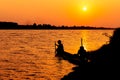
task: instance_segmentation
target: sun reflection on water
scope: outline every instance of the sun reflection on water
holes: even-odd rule
[[[109,40],[109,38],[102,35],[102,33],[107,32],[112,35],[112,31],[110,30],[98,30],[100,31],[94,30],[6,30],[1,30],[0,33],[0,45],[1,43],[0,50],[0,78],[4,80],[12,79],[19,80],[17,79],[22,79],[27,80],[25,79],[46,80],[59,80],[65,75],[72,71],[72,67],[74,67],[74,65],[66,61],[56,59],[55,54],[55,41],[59,40],[60,39],[64,45],[65,52],[66,51],[75,54],[79,49],[81,45],[81,37],[83,40],[83,45],[87,51],[92,50],[94,50],[98,48],[104,44]]]

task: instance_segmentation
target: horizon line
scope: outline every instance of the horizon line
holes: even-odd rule
[[[17,22],[11,21],[0,21],[0,23],[15,23],[20,26],[31,26],[36,25],[37,26],[42,25],[40,26],[47,25],[58,27],[63,27],[61,26],[66,27],[82,27],[87,28],[85,27],[98,28],[108,28],[113,29],[118,28],[120,27],[111,27],[99,26],[95,26],[83,25],[70,25],[72,26],[64,25],[55,25],[48,23],[35,23],[35,22],[32,24],[21,24]]]

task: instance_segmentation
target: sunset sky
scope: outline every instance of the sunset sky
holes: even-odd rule
[[[88,26],[105,27],[120,27],[120,0],[1,0],[0,3],[0,21],[16,22],[20,24],[31,24],[35,23],[40,24],[49,24],[59,26],[59,25],[74,26],[72,25],[81,26]]]

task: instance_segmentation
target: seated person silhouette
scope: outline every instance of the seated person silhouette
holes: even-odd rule
[[[84,63],[88,60],[86,60],[87,54],[86,56],[86,51],[83,46],[80,46],[80,50],[79,48],[77,55],[78,54],[80,58],[80,62],[83,63]]]
[[[80,62],[83,63],[85,63],[87,60],[86,50],[85,50],[82,42],[82,38],[81,40],[81,44],[80,49],[79,49],[77,54],[78,54],[80,58]]]
[[[117,79],[119,78],[119,74],[120,66],[119,68],[120,60],[119,56],[120,52],[120,28],[118,28],[114,30],[113,34],[110,38],[109,44],[105,44],[98,49],[93,51],[87,52],[85,53],[89,54],[89,59],[90,57],[91,62],[86,65],[81,65],[75,70],[67,75],[66,75],[60,80],[87,80],[89,78],[91,80],[98,80],[107,79],[105,80],[112,79]],[[77,53],[81,54],[79,52]],[[82,47],[80,47],[81,48],[82,50]],[[80,51],[81,52],[83,50]]]
[[[56,50],[58,55],[60,55],[64,53],[64,48],[62,43],[61,40],[56,41],[59,43],[57,45],[56,43],[57,49]]]

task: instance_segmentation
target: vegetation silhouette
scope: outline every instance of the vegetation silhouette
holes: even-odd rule
[[[0,22],[0,29],[13,29],[18,27],[18,23],[12,22]]]
[[[68,29],[66,30],[71,29],[115,29],[113,28],[108,28],[102,27],[98,27],[84,26],[67,26],[61,25],[63,26],[57,26],[49,24],[38,24],[38,25],[35,23],[34,23],[31,25],[19,25],[18,23],[14,22],[0,22],[0,29],[37,29],[41,30],[46,29],[50,30],[53,29],[51,30],[55,29],[53,30],[60,29],[58,30],[64,29]]]
[[[118,78],[119,70],[119,63],[120,59],[119,61],[120,45],[120,28],[116,28],[114,31],[113,35],[111,36],[108,44],[105,44],[100,48],[98,50],[92,51],[87,52],[87,59],[88,59],[91,61],[86,63],[88,64],[81,64],[75,65],[77,66],[73,68],[73,72],[69,73],[69,74],[64,76],[61,80],[84,80],[91,79],[89,80],[108,79],[114,79],[112,78],[116,79]]]

